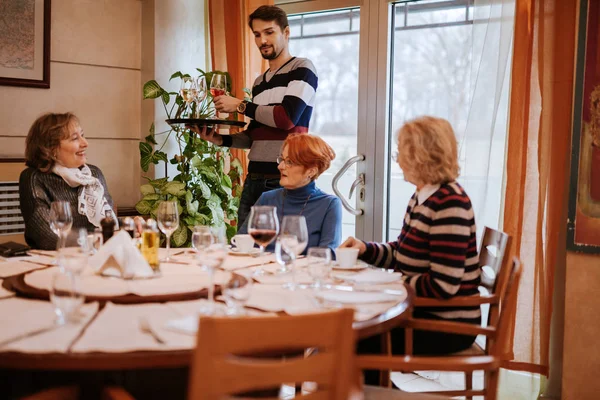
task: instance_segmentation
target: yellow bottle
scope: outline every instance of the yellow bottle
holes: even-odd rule
[[[142,233],[141,250],[143,256],[149,264],[155,273],[160,271],[159,253],[160,239],[156,221],[152,219],[148,219],[146,222],[146,226]]]

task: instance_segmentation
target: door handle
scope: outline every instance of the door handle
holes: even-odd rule
[[[360,161],[364,161],[366,156],[359,154],[347,160],[340,170],[335,175],[332,182],[332,188],[335,193],[340,199],[344,208],[352,214],[356,216],[364,214],[364,210],[360,208],[356,209],[350,205],[340,192],[337,186],[340,179],[349,168],[354,164]],[[365,178],[364,174],[360,174],[358,178],[354,181],[351,187],[350,194],[350,198],[354,190],[359,184],[365,184]]]

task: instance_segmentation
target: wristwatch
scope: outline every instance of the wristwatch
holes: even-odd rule
[[[246,109],[247,101],[244,100],[237,106],[236,111],[241,114],[244,114]]]

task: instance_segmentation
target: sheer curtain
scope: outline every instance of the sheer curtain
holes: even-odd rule
[[[484,226],[500,228],[501,211],[503,207],[503,181],[505,161],[505,147],[507,132],[508,102],[510,79],[511,56],[514,21],[515,0],[475,0],[472,10],[473,14],[470,82],[468,115],[464,133],[458,132],[460,154],[461,176],[459,180],[471,198],[475,210],[479,239]]]

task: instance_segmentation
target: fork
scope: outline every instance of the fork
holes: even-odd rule
[[[139,320],[139,325],[142,332],[150,334],[154,339],[156,342],[162,345],[166,344],[166,342],[159,336],[156,333],[151,327],[149,321],[145,318],[147,317],[140,317]]]

